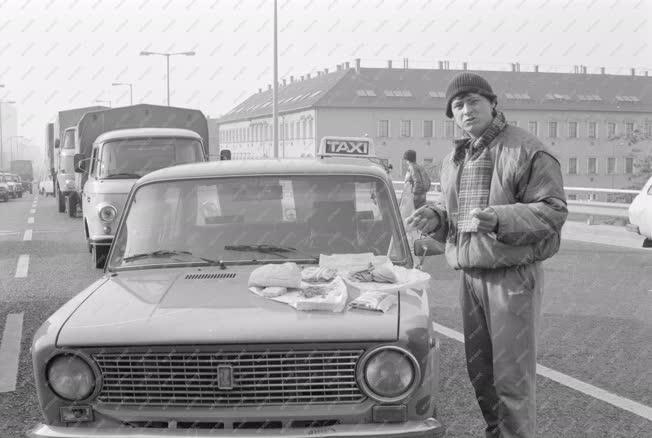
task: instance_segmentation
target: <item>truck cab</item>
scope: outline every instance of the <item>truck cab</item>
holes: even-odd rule
[[[204,148],[201,136],[194,131],[183,129],[159,128],[141,128],[110,131],[102,134],[94,141],[90,158],[86,159],[80,154],[75,156],[75,171],[84,173],[81,196],[84,228],[89,250],[93,255],[93,260],[97,268],[103,268],[121,214],[128,195],[136,180],[153,171],[175,165],[201,162],[205,161]]]

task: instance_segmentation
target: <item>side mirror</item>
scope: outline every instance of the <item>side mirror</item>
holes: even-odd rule
[[[60,141],[59,139],[55,139],[54,146],[55,149],[58,149],[60,146]]]
[[[75,154],[74,157],[74,168],[76,173],[86,173],[87,171],[88,163],[88,159],[85,159],[83,155],[81,154]]]

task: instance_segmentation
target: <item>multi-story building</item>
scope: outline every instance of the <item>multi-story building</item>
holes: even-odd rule
[[[401,157],[408,147],[417,151],[418,160],[430,166],[434,173],[451,147],[451,140],[462,135],[458,127],[444,115],[446,85],[461,70],[393,68],[362,68],[358,59],[351,69],[348,63],[338,66],[335,72],[324,71],[283,82],[278,91],[279,131],[279,157],[315,156],[321,138],[328,135],[373,137],[379,157],[390,159],[394,168],[393,177],[400,178],[404,170]],[[498,98],[498,109],[504,111],[508,122],[531,132],[543,141],[559,159],[563,169],[566,186],[629,187],[639,184],[636,173],[640,163],[652,155],[652,79],[646,75],[629,75],[588,74],[584,68],[575,73],[520,72],[518,67],[511,71],[476,71],[491,83]],[[219,149],[230,149],[234,159],[272,157],[272,91],[270,85],[266,91],[260,90],[218,120]]]

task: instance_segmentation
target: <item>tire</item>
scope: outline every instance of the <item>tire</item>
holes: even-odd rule
[[[652,239],[648,238],[646,238],[643,242],[643,248],[652,248]]]
[[[92,245],[92,256],[94,264],[97,269],[103,269],[106,263],[106,259],[108,254],[108,247],[104,246]]]
[[[58,203],[58,212],[61,213],[65,212],[65,198],[63,198],[61,192],[58,190],[57,189],[56,196]]]
[[[77,204],[76,199],[76,195],[72,194],[67,197],[67,208],[69,217],[74,218],[76,217]]]

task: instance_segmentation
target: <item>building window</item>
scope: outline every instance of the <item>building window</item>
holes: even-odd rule
[[[518,122],[516,121],[509,121],[508,124],[514,126],[518,127]]]
[[[431,120],[424,120],[423,123],[423,137],[429,138],[433,137],[433,121]]]
[[[608,137],[611,138],[615,137],[616,135],[616,123],[614,122],[608,122]]]
[[[297,121],[295,126],[296,126],[295,138],[298,139],[302,138],[301,137],[300,135],[301,123],[298,121]]]
[[[568,131],[569,138],[577,138],[578,136],[578,123],[576,122],[569,122],[569,133]]]
[[[411,120],[401,120],[401,128],[400,133],[401,131],[401,137],[411,137]]]
[[[633,134],[634,128],[634,123],[632,122],[626,122],[625,125],[626,136],[630,136]]]
[[[549,138],[557,138],[557,122],[549,122]]]
[[[530,121],[529,124],[529,131],[532,135],[537,136],[538,136],[538,122],[536,121]]]
[[[629,157],[628,157],[626,158],[625,159],[625,173],[628,174],[633,174],[633,158]]]
[[[445,137],[448,138],[453,138],[454,136],[454,125],[455,127],[454,122],[449,120],[450,121],[445,121]]]
[[[595,157],[592,157],[588,158],[588,173],[589,175],[593,175],[597,174],[597,160]]]
[[[301,134],[301,138],[306,138],[307,130],[307,120],[303,118],[301,128],[302,129]]]
[[[377,132],[377,136],[380,137],[389,137],[389,120],[380,120],[378,121]]]
[[[593,139],[597,138],[597,123],[595,122],[589,122],[588,127],[588,137]]]
[[[616,158],[614,157],[608,157],[607,160],[607,173],[610,174],[615,174],[616,172]]]
[[[571,175],[577,175],[577,158],[576,158],[572,157],[574,158],[569,158],[569,163],[568,174]]]
[[[294,134],[295,124],[294,122],[290,122],[289,129],[289,134],[288,139],[290,139],[290,140],[294,138]]]
[[[310,119],[308,121],[308,138],[313,138],[313,121],[314,120]]]
[[[652,121],[646,121],[645,124],[645,137],[649,139],[652,138]]]

